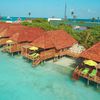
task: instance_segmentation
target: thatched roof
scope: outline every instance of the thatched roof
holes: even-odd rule
[[[100,62],[100,42],[98,42],[98,43],[92,46],[92,47],[81,53],[81,55],[80,55],[82,58],[89,59],[99,62]]]
[[[5,24],[1,25],[3,24],[0,24],[0,35],[1,33],[4,29],[5,29],[9,27],[9,25]]]
[[[39,28],[27,28],[29,27],[25,28],[24,30],[20,30],[11,37],[10,39],[16,42],[24,42],[25,41],[30,42],[37,38],[43,34],[44,30],[43,30]]]
[[[50,48],[54,48],[53,47],[59,50],[60,49],[61,49],[65,48],[70,47],[74,44],[78,42],[71,36],[63,30],[56,30],[54,31],[47,31],[45,35],[44,33],[44,36],[42,36],[39,38],[38,38],[32,42],[32,45],[42,48],[46,49]]]
[[[5,37],[10,37],[15,33],[19,31],[24,29],[26,27],[19,25],[10,25],[5,27],[4,27],[0,33],[0,36]]]
[[[54,31],[49,31],[47,32],[51,38],[52,41],[55,46],[56,49],[61,49],[70,47],[74,44],[78,42],[69,34],[65,31],[63,30],[56,30]]]
[[[27,27],[26,31],[28,34],[28,41],[32,42],[34,40],[38,38],[43,35],[45,31],[43,29],[35,27],[33,28]]]
[[[47,49],[55,47],[54,46],[53,42],[52,42],[50,37],[46,32],[45,34],[38,38],[34,40],[31,44],[32,45],[33,45],[40,48]]]

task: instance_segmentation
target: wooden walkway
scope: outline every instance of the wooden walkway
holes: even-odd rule
[[[27,44],[25,43],[21,43],[23,44],[14,44],[10,46],[12,47],[8,48],[7,47],[7,46],[4,47],[4,51],[7,52],[11,53],[20,52],[23,45]]]
[[[6,45],[6,43],[8,39],[9,38],[3,38],[1,39],[0,40],[0,46]]]
[[[21,55],[33,61],[34,63],[32,64],[35,64],[34,60],[35,60],[37,64],[37,61],[36,60],[40,61],[39,60],[40,60],[41,63],[42,61],[47,60],[53,58],[57,58],[62,56],[67,55],[77,58],[79,57],[79,54],[76,54],[69,51],[70,50],[58,51],[58,53],[55,49],[51,49],[49,50],[45,50],[41,52],[40,51],[39,58],[39,59],[38,58],[34,59],[35,58],[33,57],[29,54],[26,52],[27,50],[24,52],[24,50],[22,50]]]

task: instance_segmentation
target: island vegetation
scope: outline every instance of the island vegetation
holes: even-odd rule
[[[87,48],[91,47],[93,45],[99,41],[100,41],[100,25],[96,25],[95,23],[91,23],[91,25],[90,27],[89,25],[87,30],[78,31],[73,29],[72,25],[68,24],[65,24],[69,21],[62,21],[58,23],[56,22],[57,23],[53,22],[48,22],[47,19],[39,18],[35,18],[37,19],[31,19],[31,22],[27,21],[22,22],[22,25],[33,27],[39,27],[47,31],[52,30],[57,30],[62,29],[64,30],[73,36],[79,43]],[[82,26],[83,23],[83,25],[87,23],[83,22],[77,22],[77,24]]]

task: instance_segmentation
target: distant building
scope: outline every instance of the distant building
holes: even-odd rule
[[[74,26],[73,29],[76,30],[87,30],[87,27],[83,26]]]
[[[6,21],[6,23],[14,23],[11,21]]]
[[[48,22],[53,21],[61,21],[63,19],[61,18],[48,18]]]

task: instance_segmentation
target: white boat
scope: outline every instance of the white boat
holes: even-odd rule
[[[7,16],[7,20],[11,20],[11,17],[9,16]]]

